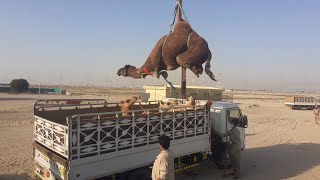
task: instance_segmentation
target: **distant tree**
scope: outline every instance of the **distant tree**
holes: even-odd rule
[[[11,81],[10,86],[12,90],[13,91],[17,93],[26,92],[29,88],[29,84],[27,80],[23,79],[15,79]]]

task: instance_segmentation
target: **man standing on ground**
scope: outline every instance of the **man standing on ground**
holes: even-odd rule
[[[153,165],[152,172],[152,180],[174,180],[174,162],[172,156],[171,158],[171,153],[169,149],[170,145],[170,140],[168,136],[164,135],[163,135],[159,137],[160,151],[160,153],[157,157]]]
[[[231,122],[233,126],[231,130],[230,130],[225,134],[222,136],[230,136],[230,140],[227,145],[228,145],[229,152],[231,165],[233,169],[234,180],[240,178],[240,163],[241,145],[240,132],[237,128],[240,122],[239,123],[239,119],[232,119]]]
[[[316,104],[313,112],[313,113],[315,117],[315,122],[316,124],[320,124],[319,120],[320,122],[320,116],[319,118],[320,112],[320,110]]]

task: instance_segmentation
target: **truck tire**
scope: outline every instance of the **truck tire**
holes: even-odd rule
[[[224,159],[225,159],[225,155],[226,151],[223,153],[222,154],[222,158],[221,156],[220,160],[215,160],[214,162],[219,169],[223,169],[225,168],[230,169],[231,167],[231,165],[229,161],[226,162]]]
[[[211,150],[212,154],[211,159],[216,165],[219,169],[224,169],[226,164],[228,170],[229,169],[231,168],[231,165],[229,161],[225,162],[225,157],[227,152],[226,151],[226,143],[220,142],[216,142],[218,143],[215,143]]]
[[[129,180],[151,180],[151,171],[149,169],[145,168],[141,168],[141,169],[134,170],[133,172],[129,174],[128,179]]]

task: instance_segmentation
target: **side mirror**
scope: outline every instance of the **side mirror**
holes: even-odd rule
[[[247,128],[248,126],[248,120],[246,115],[244,115],[241,122],[240,123],[240,127]]]

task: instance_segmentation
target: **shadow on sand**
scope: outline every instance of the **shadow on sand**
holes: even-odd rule
[[[250,180],[259,180],[270,179],[274,180],[287,179],[292,178],[298,176],[307,171],[315,167],[320,165],[320,144],[306,143],[299,144],[281,144],[272,146],[255,148],[247,149],[242,152],[241,169],[241,179]],[[191,170],[197,175],[189,177],[186,173],[180,173],[176,174],[176,180],[191,180],[195,179],[208,180],[214,179],[219,180],[227,180],[232,179],[232,176],[222,177],[224,170],[217,168],[213,163],[208,161],[203,163],[198,167]],[[308,175],[309,179],[320,179],[320,177],[315,177],[311,175]],[[316,175],[320,176],[320,174]]]
[[[272,146],[257,148],[248,149],[243,152],[242,165],[242,174],[245,179],[285,179],[297,176],[310,169],[316,166],[320,165],[320,144],[306,143],[299,144],[281,144]]]
[[[5,175],[0,175],[0,179],[3,180],[32,180],[33,178],[27,174],[3,174]]]
[[[251,180],[262,179],[270,179],[275,180],[293,178],[315,167],[320,165],[320,160],[319,156],[320,150],[320,144],[308,143],[303,143],[299,144],[280,144],[272,146],[253,148],[244,150],[242,154],[241,169],[241,179]],[[179,174],[181,175],[176,174],[176,180],[185,179],[199,179],[203,180],[216,179],[233,179],[230,177],[222,178],[223,170],[217,169],[213,163],[207,162],[192,170],[194,172],[194,176]],[[33,178],[26,174],[17,175],[0,175],[0,180],[29,180]],[[309,179],[319,179],[320,177],[313,177],[309,176]]]

